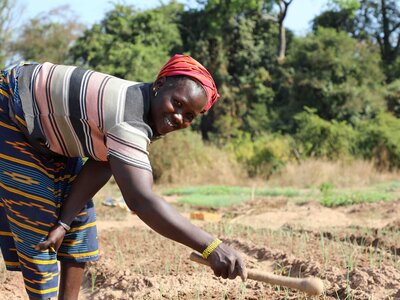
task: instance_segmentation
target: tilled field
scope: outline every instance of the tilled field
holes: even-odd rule
[[[220,237],[243,254],[248,267],[287,276],[300,277],[316,276],[323,280],[325,287],[324,295],[312,299],[400,299],[400,220],[399,212],[400,202],[365,204],[345,208],[327,209],[313,203],[297,205],[282,200],[279,205],[267,199],[261,199],[240,208],[219,210],[223,220],[216,222],[196,221],[198,225]],[[209,268],[195,264],[188,259],[190,249],[166,239],[147,228],[133,215],[129,215],[125,221],[99,221],[99,237],[101,253],[101,259],[87,268],[81,299],[310,299],[303,293],[285,288],[249,280],[243,284],[240,279],[226,280],[215,277]],[[24,299],[20,282],[15,275],[1,272],[1,283],[0,294],[10,299]],[[267,217],[273,213],[280,214],[279,226]],[[304,211],[310,212],[308,219],[300,217]],[[329,220],[321,225],[324,213]],[[343,224],[343,218],[346,218],[352,222]],[[298,212],[299,218],[291,219]],[[253,209],[248,215],[249,207]]]

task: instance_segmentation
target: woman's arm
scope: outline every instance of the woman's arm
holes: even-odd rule
[[[152,175],[149,171],[134,167],[127,164],[116,158],[110,157],[110,164],[113,175],[123,195],[125,201],[130,209],[134,211],[141,219],[155,231],[168,238],[174,240],[202,253],[214,239],[214,237],[194,225],[185,218],[164,200],[156,195],[152,190],[153,179]],[[224,278],[235,278],[238,274],[245,278],[247,274],[242,259],[235,251],[225,244],[220,244],[211,254],[208,258],[209,262],[216,276],[221,276]]]
[[[96,161],[89,159],[83,166],[76,179],[72,184],[71,190],[67,198],[62,205],[59,220],[68,225],[70,225],[74,219],[79,213],[85,205],[107,182],[111,176],[111,171],[108,163]],[[35,246],[37,250],[45,250],[53,247],[56,251],[60,247],[66,231],[61,225],[55,224],[48,236],[47,240]]]
[[[74,219],[79,213],[87,202],[108,182],[112,174],[108,162],[101,162],[90,159],[87,160],[82,169],[73,183],[69,194],[67,200],[63,202],[59,219],[66,224],[70,225]]]

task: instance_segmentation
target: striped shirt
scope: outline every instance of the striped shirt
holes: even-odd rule
[[[28,134],[28,138],[41,142],[52,152],[69,157],[89,157],[96,160],[106,161],[110,155],[116,157],[131,165],[151,171],[147,149],[153,134],[148,122],[150,107],[149,99],[151,84],[138,83],[121,79],[101,73],[73,66],[58,65],[47,63],[23,66],[18,77],[18,91]]]

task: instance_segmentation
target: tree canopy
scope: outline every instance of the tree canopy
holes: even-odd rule
[[[23,25],[21,30],[17,38],[11,46],[14,51],[25,60],[44,61],[50,61],[54,63],[64,63],[69,61],[70,54],[69,51],[71,47],[76,40],[82,33],[84,26],[77,21],[76,16],[68,5],[59,7],[47,13],[42,13],[31,19],[27,23]]]
[[[138,11],[132,6],[117,4],[104,18],[99,24],[95,24],[80,37],[71,50],[71,54],[75,62],[92,68],[101,72],[136,81],[153,81],[160,67],[168,58],[171,52],[179,51],[182,46],[178,25],[179,14],[183,11],[183,5],[172,2],[169,4],[152,10]]]

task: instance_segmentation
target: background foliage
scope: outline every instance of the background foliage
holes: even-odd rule
[[[290,162],[304,160],[311,157],[333,160],[362,158],[374,162],[379,169],[400,168],[400,3],[395,0],[326,0],[327,6],[313,21],[311,32],[304,36],[297,36],[287,30],[282,37],[284,18],[281,0],[199,0],[195,9],[185,9],[183,4],[175,0],[152,9],[140,10],[131,5],[115,4],[99,23],[86,28],[75,19],[69,8],[63,8],[26,21],[18,30],[12,31],[9,26],[14,6],[10,1],[2,0],[0,4],[2,8],[0,35],[2,42],[0,60],[4,65],[7,59],[13,58],[80,65],[130,80],[151,82],[155,77],[159,69],[173,53],[190,54],[204,64],[214,76],[222,100],[209,112],[196,121],[190,133],[181,133],[152,146],[156,179],[174,182],[173,170],[184,170],[188,164],[200,169],[201,162],[211,166],[213,161],[204,152],[220,153],[215,159],[222,160],[225,156],[234,169],[238,162],[249,175],[267,178]],[[277,58],[284,40],[286,46],[284,57]],[[184,149],[184,155],[177,156]]]

